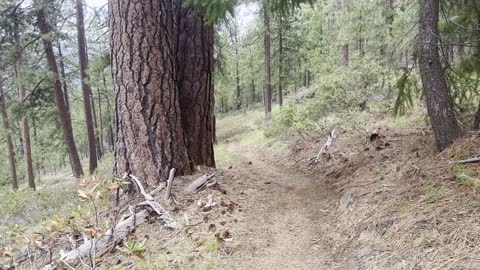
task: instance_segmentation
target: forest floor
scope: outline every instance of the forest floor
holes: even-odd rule
[[[182,227],[169,231],[153,220],[140,226],[126,241],[146,242],[143,259],[127,256],[117,249],[98,260],[102,269],[349,269],[480,269],[480,164],[450,166],[447,161],[475,157],[480,151],[480,140],[478,136],[468,136],[442,153],[436,152],[430,132],[418,118],[386,119],[384,115],[366,115],[370,120],[361,127],[344,124],[326,125],[310,133],[284,139],[264,137],[261,113],[257,111],[225,117],[219,120],[219,143],[216,147],[217,168],[215,179],[219,184],[195,194],[186,194],[183,189],[195,179],[211,170],[202,167],[197,175],[176,178],[173,192],[178,203],[167,207]],[[312,166],[309,160],[325,144],[326,134],[333,128],[337,128],[338,136],[329,152],[319,163]],[[372,141],[368,137],[375,128],[380,135]],[[208,207],[204,206],[208,200],[214,203]],[[63,244],[56,242],[57,248]],[[160,194],[156,199],[162,201]]]

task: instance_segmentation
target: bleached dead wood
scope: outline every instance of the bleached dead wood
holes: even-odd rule
[[[480,157],[474,157],[476,158],[471,158],[463,160],[459,160],[449,161],[449,164],[462,164],[475,163],[480,162]]]
[[[150,194],[146,193],[146,192],[143,186],[139,180],[138,178],[133,175],[130,175],[130,177],[137,186],[139,189],[141,193],[145,198],[147,200],[153,200],[153,198]]]
[[[130,175],[131,179],[145,199],[145,201],[139,203],[134,206],[129,207],[129,210],[133,211],[138,208],[148,207],[150,209],[144,209],[136,213],[132,212],[123,216],[115,226],[115,227],[108,230],[101,236],[87,240],[80,246],[66,253],[62,251],[60,255],[59,261],[67,265],[89,257],[92,254],[96,254],[96,256],[100,256],[115,246],[131,232],[137,226],[145,222],[152,212],[154,212],[166,223],[165,226],[168,227],[173,228],[177,227],[176,223],[167,210],[164,209],[159,203],[154,200],[153,196],[146,192],[142,184],[137,177]],[[55,265],[47,265],[41,269],[54,269]]]
[[[193,193],[197,192],[201,190],[206,187],[208,183],[215,175],[215,173],[213,173],[209,175],[204,175],[193,182],[185,189],[186,192]]]
[[[316,156],[310,158],[311,162],[310,164],[312,164],[319,163],[321,160],[323,156],[323,154],[326,154],[332,145],[334,141],[336,138],[336,131],[334,128],[329,134],[326,142],[322,147]]]
[[[173,167],[170,171],[169,176],[167,183],[167,190],[165,194],[165,201],[169,200],[171,196],[173,185],[174,177],[176,169],[174,168]]]

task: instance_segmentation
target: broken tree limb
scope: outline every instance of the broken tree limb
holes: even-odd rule
[[[313,164],[318,163],[321,161],[323,154],[326,154],[330,148],[336,138],[336,131],[334,128],[329,134],[326,142],[320,150],[317,155],[311,158],[310,160],[313,161],[309,164]]]
[[[150,194],[146,193],[146,192],[143,186],[139,180],[138,178],[133,175],[130,175],[130,177],[132,180],[137,186],[140,190],[141,194],[145,197],[146,200],[153,200],[153,198]]]
[[[130,231],[138,225],[143,224],[149,215],[148,210],[143,210],[133,215],[121,222],[116,225],[113,231],[111,229],[107,231],[104,235],[95,241],[95,249],[97,254],[101,254],[109,250],[110,245],[115,245],[130,233]],[[84,243],[77,248],[65,254],[61,255],[61,260],[67,263],[74,262],[82,258],[88,257],[93,247],[93,239]]]
[[[450,161],[447,163],[452,164],[462,164],[475,163],[480,162],[480,157],[474,157],[476,158],[471,158],[463,160],[458,160]]]
[[[165,195],[165,201],[168,201],[170,199],[172,191],[174,178],[175,173],[176,169],[174,168],[173,167],[170,171],[169,176],[167,183],[167,189]]]
[[[193,182],[184,190],[189,193],[194,193],[199,191],[206,187],[208,183],[215,175],[215,173],[213,173],[209,175],[204,175]]]

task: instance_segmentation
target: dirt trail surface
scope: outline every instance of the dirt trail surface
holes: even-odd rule
[[[242,181],[238,187],[241,193],[245,195],[245,199],[242,203],[248,205],[248,212],[244,221],[241,225],[241,233],[236,238],[242,241],[234,256],[234,269],[330,269],[331,259],[329,250],[334,247],[327,245],[318,239],[320,233],[327,233],[334,222],[329,214],[337,208],[336,202],[341,197],[322,182],[307,177],[301,173],[293,171],[263,154],[260,148],[252,147],[247,148],[238,144],[232,143],[229,148],[236,158],[232,169]]]
[[[474,165],[459,172],[447,165],[448,159],[459,159],[475,155],[479,147],[479,138],[467,139],[456,144],[449,151],[439,154],[434,151],[431,137],[415,130],[402,133],[386,132],[372,143],[355,133],[342,133],[331,150],[331,157],[325,159],[316,167],[308,167],[308,159],[323,145],[322,141],[298,143],[292,147],[288,155],[280,158],[269,153],[272,147],[231,141],[225,145],[232,158],[223,167],[230,168],[224,170],[230,198],[240,204],[239,221],[232,229],[234,237],[232,242],[227,243],[233,263],[232,269],[391,269],[480,269],[480,216],[478,211],[479,199],[471,183],[461,180],[465,172],[472,177],[478,177],[479,165]]]

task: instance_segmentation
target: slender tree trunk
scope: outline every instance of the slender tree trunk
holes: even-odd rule
[[[345,67],[348,67],[349,63],[349,45],[347,44],[343,44],[341,48],[341,65]]]
[[[63,94],[61,82],[60,83],[58,68],[56,62],[52,44],[48,39],[44,39],[43,41],[49,69],[55,76],[54,87],[56,105],[63,131],[64,141],[71,159],[74,176],[78,178],[83,175],[83,171],[74,139],[70,117],[66,110],[65,99]],[[37,11],[37,21],[40,31],[43,36],[48,36],[49,30],[46,20],[44,8],[42,8]]]
[[[264,98],[265,114],[265,118],[267,121],[270,120],[271,116],[272,104],[271,106],[272,101],[271,80],[271,42],[270,21],[270,17],[268,7],[268,0],[267,0],[263,7],[264,11],[264,46],[265,68],[265,91]]]
[[[213,41],[214,33],[213,26],[210,26],[205,23],[201,14],[193,15],[193,7],[183,8],[184,1],[182,0],[176,7],[177,21],[176,26],[177,43],[176,54],[178,67],[177,74],[180,99],[180,103],[182,126],[185,133],[188,153],[194,165],[204,165],[215,168],[214,152],[213,148],[214,138],[214,100],[213,77],[214,57],[213,59],[214,39]],[[238,89],[239,79],[237,74],[237,87]]]
[[[167,179],[170,169],[175,168],[179,174],[190,173],[193,168],[188,156],[185,135],[182,127],[181,114],[179,103],[178,86],[175,80],[176,72],[175,62],[174,13],[172,1],[142,0],[109,0],[112,66],[113,80],[115,94],[117,139],[115,149],[115,164],[114,173],[120,176],[127,172],[133,174],[140,178],[148,188],[153,188]]]
[[[30,133],[29,123],[25,112],[21,119],[23,135],[22,140],[26,171],[26,174],[28,187],[35,190],[36,188],[34,176],[31,146]],[[14,35],[16,44],[18,49],[17,58],[15,64],[15,69],[16,81],[19,92],[19,98],[21,103],[25,102],[26,96],[26,90],[23,83],[22,69],[23,61],[23,53],[21,50],[21,39],[16,28]]]
[[[67,112],[70,114],[70,106],[68,89],[67,80],[66,76],[64,63],[63,56],[60,43],[57,44],[58,50],[59,62],[60,66],[60,70],[63,83],[63,87],[65,102]]]
[[[76,25],[77,31],[77,36],[79,55],[79,59],[81,78],[81,83],[83,95],[83,99],[88,142],[89,156],[89,173],[92,175],[97,167],[97,154],[95,132],[92,107],[92,92],[89,83],[89,78],[87,73],[88,65],[85,30],[84,27],[83,0],[76,0],[76,15],[77,21]]]
[[[278,103],[280,107],[283,106],[283,57],[284,57],[283,53],[284,47],[283,49],[283,44],[284,40],[282,28],[283,26],[283,21],[281,16],[279,16],[279,68],[278,81],[279,79],[278,86]]]
[[[97,116],[93,93],[92,92],[90,96],[91,98],[91,104],[93,120],[95,133],[96,150],[97,160],[100,160],[103,154],[103,149],[102,149],[99,135],[98,124]]]
[[[235,50],[236,60],[236,109],[239,110],[241,109],[242,105],[241,89],[240,82],[240,69],[239,58],[238,47],[238,43],[234,46],[236,46]]]
[[[99,141],[100,151],[103,155],[104,153],[104,146],[103,127],[103,119],[102,110],[101,95],[100,90],[101,89],[97,88],[98,97],[99,115],[99,127],[98,131],[100,142]]]
[[[15,152],[12,140],[11,134],[11,130],[7,112],[5,95],[3,89],[3,70],[0,70],[0,111],[2,119],[4,130],[6,140],[7,144],[8,156],[11,172],[11,184],[14,191],[18,190],[18,184],[16,168],[16,163]]]
[[[440,61],[438,45],[439,41],[439,31],[438,27],[439,13],[439,0],[422,0],[420,11],[420,23],[418,41],[419,65],[422,80],[427,103],[427,107],[435,137],[437,147],[440,151],[446,148],[458,138],[462,136],[462,131],[456,119],[443,68]]]
[[[253,78],[251,81],[252,96],[251,103],[254,104],[255,104],[256,100],[256,91],[255,82]]]

